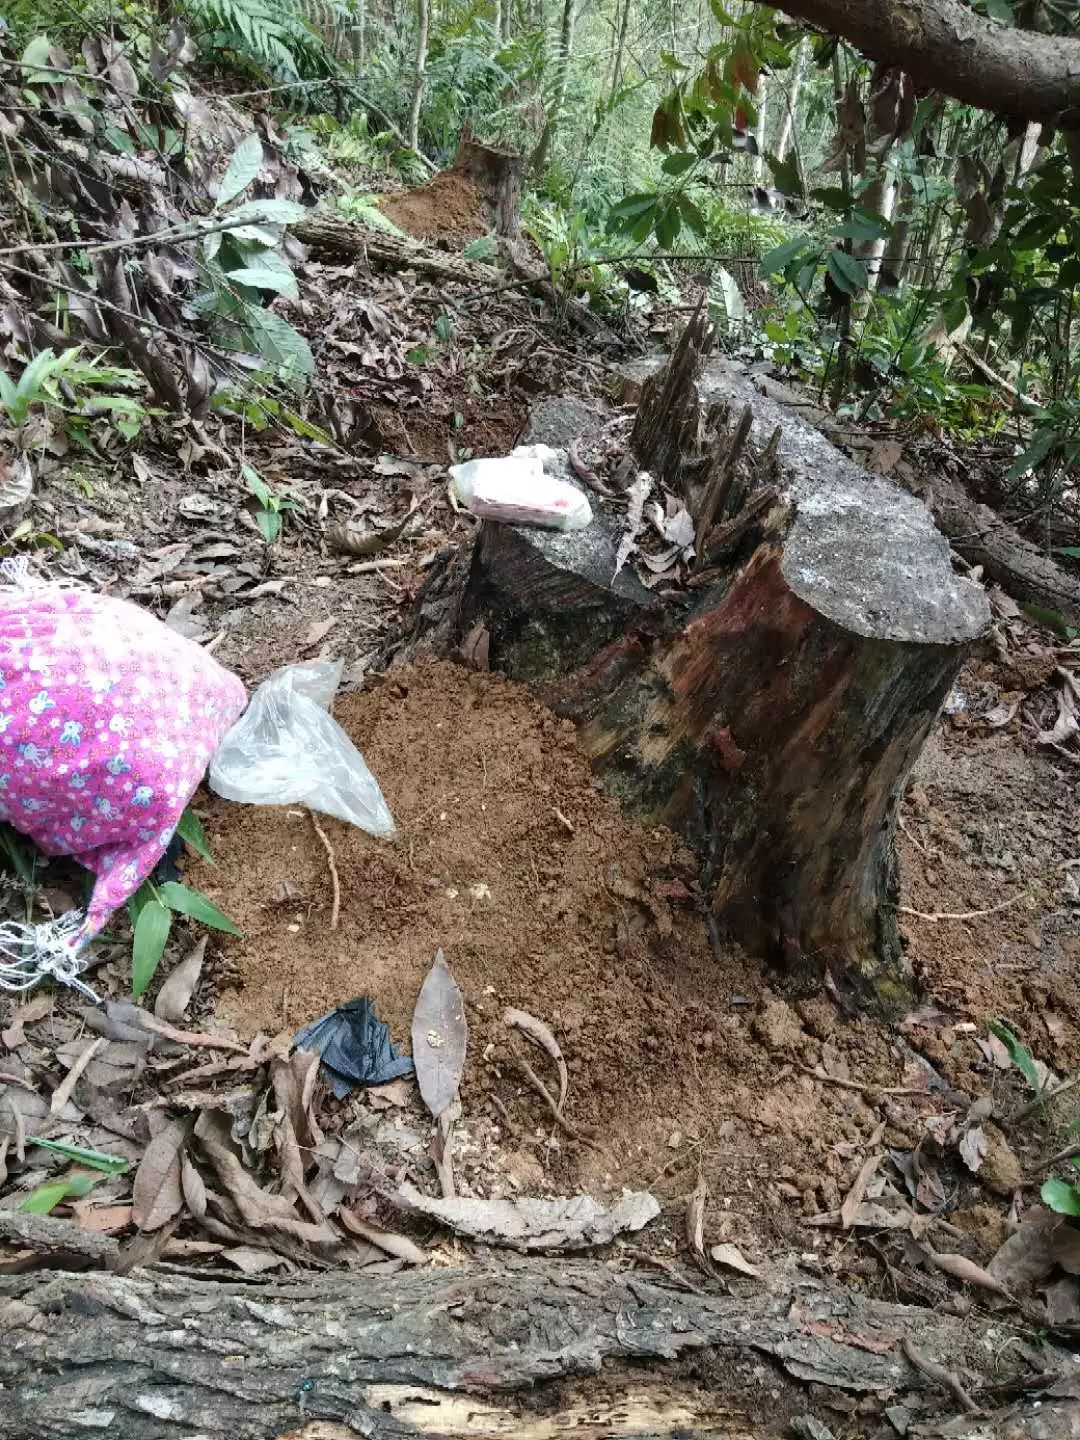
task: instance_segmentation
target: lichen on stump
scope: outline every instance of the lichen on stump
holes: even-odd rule
[[[592,496],[595,524],[573,536],[488,524],[481,527],[461,609],[463,628],[482,620],[490,630],[490,663],[537,686],[555,709],[577,721],[583,746],[604,783],[636,812],[683,832],[697,847],[718,918],[734,938],[759,953],[821,973],[885,1007],[905,1002],[911,990],[896,923],[895,823],[905,780],[971,645],[989,623],[988,605],[979,586],[952,573],[948,546],[919,500],[851,462],[824,437],[757,392],[750,379],[725,363],[681,350],[668,363],[676,367],[647,376],[635,438],[641,458],[686,497],[699,517],[707,494],[738,511],[711,515],[700,585],[681,598],[658,598],[625,570],[613,581],[615,550],[624,519],[619,508]],[[529,439],[544,440],[543,409],[530,426]],[[723,418],[736,414],[742,423],[725,435]]]

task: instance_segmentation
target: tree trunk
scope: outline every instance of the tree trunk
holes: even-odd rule
[[[795,53],[790,90],[784,93],[785,105],[785,112],[777,143],[775,154],[778,161],[784,161],[794,132],[794,124],[802,82],[805,63],[804,48],[801,42]]]
[[[410,148],[419,152],[419,127],[425,86],[430,22],[430,0],[416,0],[417,8],[417,29],[413,89],[407,138]]]
[[[585,1440],[620,1434],[727,1434],[726,1414],[708,1388],[653,1366],[654,1400],[641,1361],[670,1359],[684,1351],[719,1346],[736,1358],[772,1357],[793,1379],[858,1395],[899,1392],[922,1408],[933,1384],[908,1356],[911,1345],[925,1362],[963,1374],[971,1390],[1021,1384],[1032,1371],[1021,1336],[1003,1320],[965,1319],[826,1290],[815,1284],[771,1294],[725,1295],[678,1289],[648,1274],[620,1272],[601,1263],[565,1259],[542,1264],[482,1262],[469,1269],[434,1268],[388,1277],[315,1274],[292,1282],[208,1281],[178,1272],[138,1270],[130,1275],[52,1272],[0,1276],[0,1377],[5,1388],[0,1430],[6,1440],[67,1440],[106,1432],[117,1440],[156,1440],[200,1436],[247,1440],[408,1436],[539,1437],[571,1432]],[[564,1376],[588,1376],[605,1362],[625,1365],[621,1405],[610,1409],[611,1380],[587,1406],[555,1415],[544,1391],[531,1399],[529,1387]],[[1066,1367],[1068,1357],[1046,1346],[1038,1356],[1043,1372]],[[1027,1435],[1027,1430],[979,1429],[950,1435]],[[1045,1426],[1057,1407],[1049,1400],[1041,1406]]]
[[[905,280],[913,218],[917,208],[914,189],[909,178],[905,177],[899,186],[894,207],[896,218],[882,256],[878,278],[878,290],[883,293],[896,294]]]
[[[873,181],[859,197],[858,204],[859,209],[879,218],[887,223],[891,221],[896,199],[896,188],[893,178],[882,156],[881,166]],[[865,263],[867,277],[867,301],[870,294],[877,286],[886,245],[886,238],[882,237],[853,244],[853,254]]]
[[[769,96],[762,82],[757,100],[757,121],[754,133],[756,152],[752,159],[752,174],[755,184],[761,184],[764,174],[765,155],[767,146],[767,117]]]
[[[530,172],[536,176],[542,176],[547,166],[556,129],[564,107],[570,60],[572,54],[575,22],[575,0],[563,0],[562,7],[558,53],[554,70],[554,83],[550,102],[546,105],[545,122],[541,136],[530,160]]]
[[[491,664],[538,685],[547,701],[579,724],[582,745],[606,785],[637,813],[687,834],[702,857],[717,916],[748,949],[823,970],[886,1007],[909,993],[895,917],[894,824],[903,784],[972,643],[989,621],[987,601],[978,587],[953,575],[947,546],[922,506],[897,487],[854,466],[820,435],[759,394],[748,380],[718,360],[701,372],[696,321],[667,366],[645,378],[632,442],[638,457],[654,476],[685,496],[698,521],[699,568],[687,595],[667,604],[625,569],[612,581],[621,521],[601,505],[591,528],[568,536],[492,524],[481,527],[460,619],[463,632],[481,620],[489,628]],[[732,433],[711,434],[724,413],[739,417]],[[540,414],[527,438],[548,439]]]
[[[609,97],[614,95],[618,89],[621,79],[631,11],[631,0],[624,0],[622,7],[618,31],[616,46],[613,57],[611,78],[608,90]]]

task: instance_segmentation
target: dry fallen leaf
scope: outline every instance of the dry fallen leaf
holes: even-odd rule
[[[861,1167],[847,1195],[842,1203],[840,1213],[841,1226],[845,1231],[854,1225],[864,1198],[867,1187],[880,1165],[883,1158],[883,1154],[879,1153],[867,1158]]]
[[[559,1091],[558,1108],[560,1115],[565,1105],[568,1089],[568,1070],[560,1048],[553,1034],[546,1024],[527,1012],[507,1006],[502,1015],[503,1023],[519,1030],[536,1045],[547,1053],[556,1064],[559,1077]]]
[[[408,1104],[413,1090],[413,1085],[411,1079],[403,1077],[378,1086],[367,1087],[363,1093],[364,1098],[372,1109],[379,1111],[394,1108],[403,1108]]]
[[[440,948],[420,991],[414,1011],[411,1030],[413,1060],[421,1096],[432,1115],[437,1119],[456,1099],[460,1085],[466,1053],[468,1033],[462,994],[448,967]]]
[[[987,1141],[985,1133],[980,1125],[972,1125],[964,1133],[960,1140],[958,1148],[963,1162],[972,1173],[978,1173],[987,1152]]]
[[[243,1274],[254,1275],[279,1268],[286,1263],[284,1257],[268,1250],[244,1246],[238,1246],[221,1251],[221,1258],[236,1266]]]
[[[760,1278],[760,1270],[745,1259],[736,1245],[729,1243],[723,1243],[711,1247],[709,1253],[712,1260],[725,1267],[754,1278]]]
[[[25,1041],[24,1026],[43,1018],[51,1013],[54,1003],[54,997],[50,994],[38,994],[14,1011],[8,1026],[0,1035],[0,1040],[8,1051],[18,1048]]]
[[[200,1220],[205,1217],[207,1208],[207,1194],[204,1182],[187,1155],[185,1152],[181,1156],[181,1187],[184,1200],[193,1217]]]
[[[173,1025],[182,1022],[201,973],[208,938],[204,935],[185,958],[169,973],[158,993],[154,1006],[154,1014],[160,1020]]]
[[[150,1142],[137,1169],[133,1184],[133,1216],[136,1226],[143,1231],[157,1230],[179,1213],[183,1206],[184,1198],[181,1186],[181,1154],[186,1141],[189,1125],[187,1121],[179,1120],[166,1125]]]
[[[429,1255],[408,1237],[389,1231],[362,1219],[357,1213],[342,1206],[339,1213],[343,1224],[347,1230],[408,1264],[423,1265],[428,1263]]]
[[[357,532],[348,525],[336,524],[328,526],[325,532],[326,541],[331,548],[355,557],[367,557],[385,550],[401,538],[412,518],[412,511],[398,524],[379,532]]]
[[[1055,1232],[1058,1227],[1057,1217],[1042,1209],[1035,1209],[1004,1242],[991,1259],[987,1268],[989,1274],[1012,1295],[1019,1295],[1029,1291],[1051,1274],[1058,1262],[1054,1242]]]
[[[703,1263],[706,1259],[703,1242],[705,1210],[708,1191],[704,1176],[700,1176],[688,1203],[686,1215],[686,1229],[687,1239],[697,1258]]]
[[[577,1249],[609,1243],[618,1233],[639,1230],[659,1213],[660,1207],[654,1196],[646,1192],[626,1192],[607,1210],[586,1194],[565,1198],[528,1198],[484,1200],[464,1197],[432,1199],[406,1183],[391,1198],[404,1210],[429,1215],[458,1232],[485,1243],[510,1245],[527,1250]]]
[[[1012,1298],[1004,1284],[988,1271],[963,1255],[928,1251],[929,1258],[937,1268],[966,1284],[972,1285],[1005,1298]]]

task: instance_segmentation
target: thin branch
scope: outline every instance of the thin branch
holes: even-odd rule
[[[318,820],[314,811],[308,811],[314,829],[326,852],[329,872],[332,886],[332,907],[330,925],[331,931],[338,928],[341,895],[339,878],[333,849],[329,838]]]

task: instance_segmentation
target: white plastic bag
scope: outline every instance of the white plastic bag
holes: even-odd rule
[[[344,661],[297,664],[277,670],[256,689],[245,711],[225,737],[210,764],[209,786],[224,798],[241,803],[285,805],[302,804],[342,820],[380,838],[395,838],[394,822],[380,790],[359,751],[328,712],[344,669]]]
[[[588,498],[575,486],[548,470],[558,459],[558,453],[542,445],[517,448],[507,457],[478,459],[450,467],[452,490],[459,503],[477,516],[513,524],[532,524],[563,531],[584,528],[592,521],[592,513]]]

